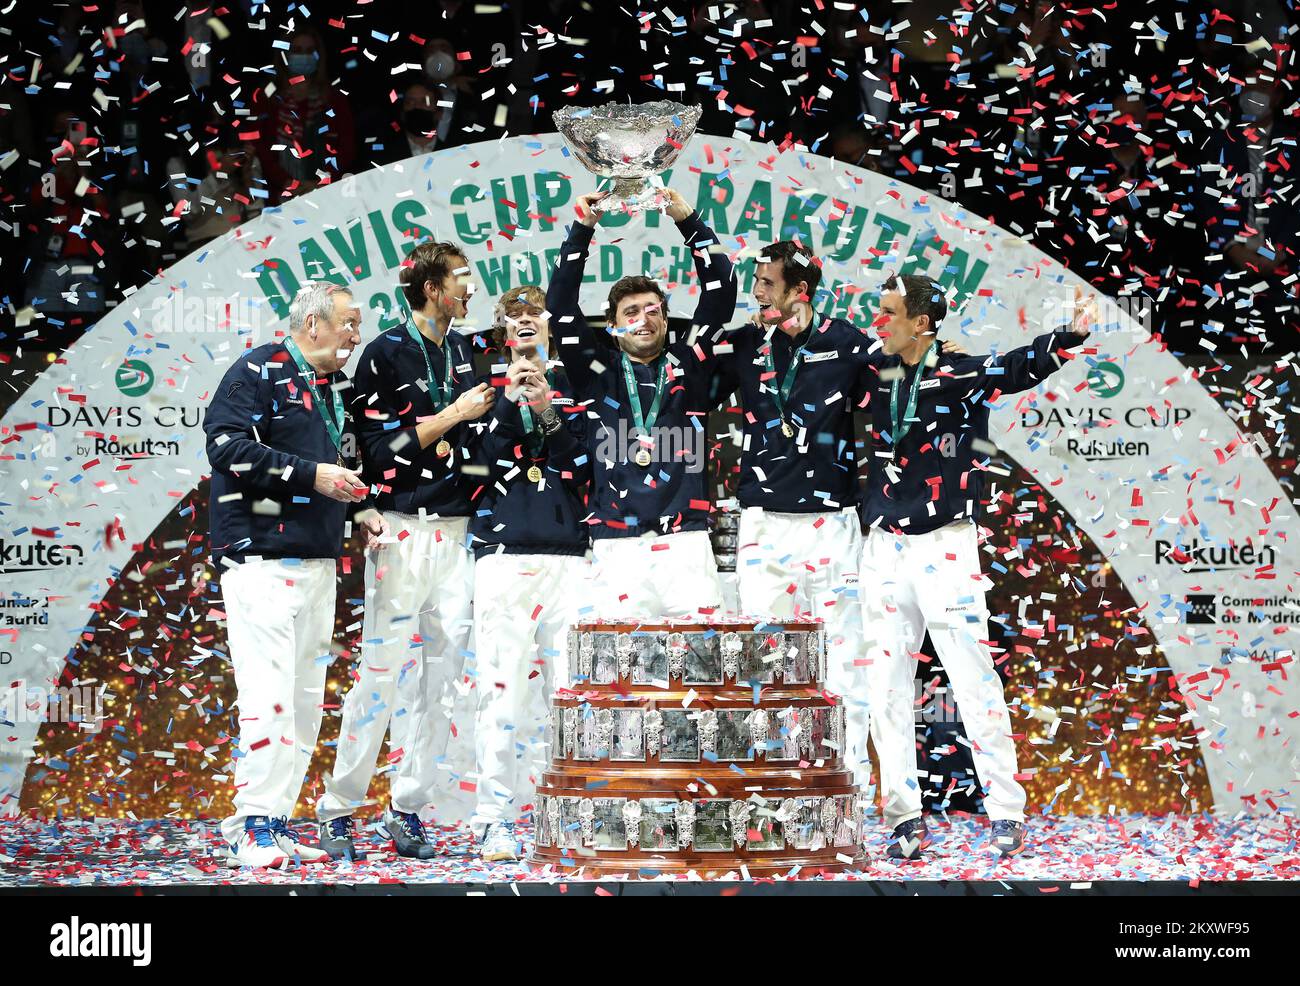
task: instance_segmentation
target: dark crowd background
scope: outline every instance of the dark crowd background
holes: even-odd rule
[[[177,0],[9,1],[0,17],[0,330],[5,348],[64,344],[126,295],[193,248],[268,208],[346,174],[438,147],[553,129],[550,112],[564,105],[671,98],[703,106],[702,131],[799,144],[931,190],[1013,230],[1137,312],[1180,353],[1246,347],[1291,351],[1297,330],[1298,239],[1296,0],[1073,3],[968,0],[668,2],[644,10],[618,1],[553,0],[476,4],[461,0],[280,3],[222,0],[185,6]]]
[[[1300,327],[1300,213],[1296,142],[1300,105],[1296,0],[1085,4],[976,0],[660,2],[645,10],[616,0],[550,0],[477,5],[459,0],[279,3],[100,0],[96,3],[0,0],[0,358],[0,410],[11,403],[22,382],[114,305],[188,252],[280,203],[348,174],[442,147],[552,129],[551,111],[566,105],[668,98],[703,106],[702,131],[805,147],[924,188],[1011,229],[1113,297],[1129,301],[1245,429],[1270,433],[1271,467],[1291,492],[1290,399],[1261,401],[1247,383],[1283,371]],[[1049,587],[1056,570],[1081,573],[1078,654],[1055,654],[1060,669],[1010,659],[999,666],[1022,702],[1052,706],[1103,702],[1112,711],[1092,718],[1117,723],[1136,708],[1147,723],[1178,704],[1153,684],[1074,693],[1068,684],[1101,662],[1141,664],[1125,622],[1135,606],[1092,544],[1067,550],[1043,510],[1029,527],[992,523],[999,539],[1027,546],[1042,586],[1027,578],[994,590],[990,640],[1011,654],[1017,601]],[[1091,764],[1046,766],[1030,783],[1035,804],[1098,811],[1207,803],[1208,787],[1199,757],[1116,741],[1108,725],[1102,738],[1116,769],[1094,775]],[[32,779],[33,802],[57,810],[220,810],[225,792],[190,790],[172,807],[157,808],[159,776],[116,771],[116,732],[95,756],[84,738],[50,732]],[[942,673],[927,640],[928,664],[920,669],[918,750],[932,807],[977,807],[977,786]],[[197,665],[192,684],[218,697],[213,715],[189,716],[187,740],[202,752],[228,738],[229,682]],[[157,684],[118,682],[119,720],[147,731],[160,714],[138,699]],[[156,539],[190,538],[207,494],[205,482]],[[339,639],[353,652],[359,587],[345,575]],[[120,631],[99,624],[91,655],[110,672]],[[169,644],[147,660],[169,682],[183,666]],[[1015,469],[1001,495],[1048,495]],[[213,627],[176,626],[174,640],[212,642]],[[124,579],[105,602],[105,612],[135,607]],[[1073,748],[1095,741],[1094,726],[1061,729]],[[718,456],[718,495],[726,495],[735,457]],[[1046,735],[1032,719],[1019,743],[1046,748]],[[1062,771],[1077,778],[1082,794],[1060,795]],[[209,768],[196,754],[194,777]]]

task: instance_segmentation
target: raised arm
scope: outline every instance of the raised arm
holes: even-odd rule
[[[976,373],[971,376],[972,390],[977,386],[990,386],[1006,394],[1022,392],[1036,386],[1062,366],[1065,361],[1059,352],[1082,344],[1083,338],[1071,331],[1045,333],[1035,338],[1030,344],[1002,354],[982,357],[969,357],[957,365],[963,369],[973,361],[978,361]]]
[[[1062,352],[1081,345],[1097,322],[1098,312],[1094,294],[1084,299],[1080,288],[1075,286],[1072,324],[1069,329],[1040,335],[1029,345],[1012,350],[1005,354],[980,358],[978,367],[973,379],[996,388],[1003,393],[1017,393],[1036,386],[1062,366],[1068,357],[1061,356]]]
[[[591,398],[596,376],[591,364],[599,360],[600,344],[595,333],[588,324],[580,306],[580,292],[597,216],[592,205],[598,194],[588,194],[577,199],[578,219],[569,227],[547,289],[546,302],[552,342],[570,380],[577,392],[585,398]]]
[[[692,319],[692,330],[689,338],[678,341],[679,357],[684,366],[712,377],[722,373],[724,379],[711,381],[710,391],[714,405],[734,389],[736,369],[732,364],[727,327],[734,315],[738,289],[732,263],[714,233],[676,190],[666,189],[670,201],[668,213],[692,253],[696,271],[699,296]],[[716,351],[721,343],[722,351]]]
[[[693,255],[700,295],[693,317],[693,324],[708,332],[719,333],[730,323],[734,315],[737,298],[737,283],[731,261],[712,230],[705,224],[697,212],[693,211],[676,222],[677,228]]]

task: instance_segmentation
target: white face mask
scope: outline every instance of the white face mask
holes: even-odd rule
[[[444,51],[439,50],[434,52],[427,57],[424,64],[426,74],[435,81],[444,81],[450,78],[455,72],[455,62],[453,57]]]
[[[1266,93],[1256,90],[1245,90],[1238,96],[1239,106],[1245,119],[1249,120],[1258,119],[1268,114],[1271,108],[1271,101]]]

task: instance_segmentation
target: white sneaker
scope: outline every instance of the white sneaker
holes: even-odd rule
[[[261,868],[281,868],[291,860],[277,838],[271,826],[271,820],[265,816],[252,816],[246,819],[245,830],[238,843],[227,844],[226,866],[234,868],[246,867]]]
[[[521,847],[511,823],[493,823],[489,826],[483,840],[481,852],[481,858],[485,861],[513,861],[519,858]]]
[[[270,826],[275,840],[291,861],[302,864],[311,864],[327,862],[330,858],[327,852],[319,847],[301,842],[300,837],[288,827],[287,817],[270,819]]]

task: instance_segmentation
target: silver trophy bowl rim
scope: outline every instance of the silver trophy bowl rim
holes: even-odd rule
[[[681,104],[671,100],[658,100],[645,103],[625,103],[611,102],[589,107],[569,105],[552,112],[552,120],[563,135],[562,125],[587,119],[615,122],[627,121],[637,117],[646,117],[652,119],[664,118],[669,124],[674,116],[682,117],[681,126],[693,128],[697,124],[702,111],[702,106]]]

